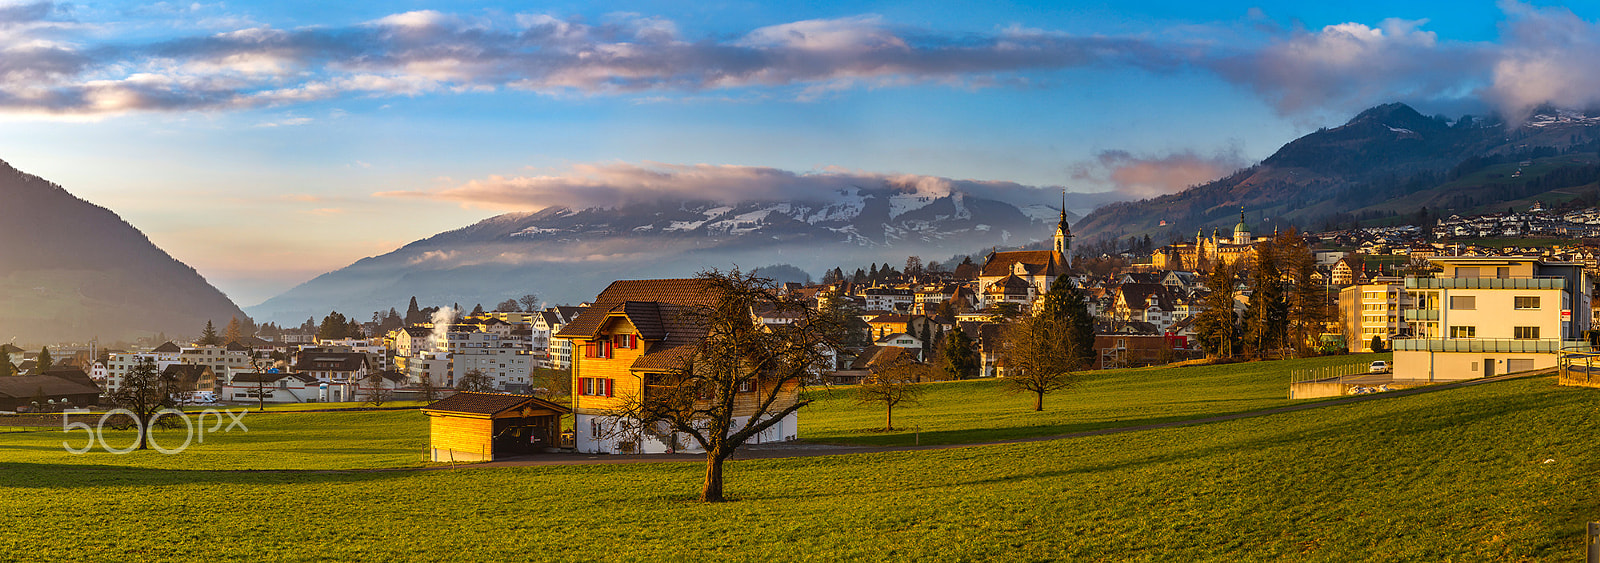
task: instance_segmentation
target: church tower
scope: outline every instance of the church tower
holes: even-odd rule
[[[1235,226],[1233,236],[1233,243],[1239,245],[1250,245],[1253,239],[1249,230],[1245,223],[1245,211],[1243,206],[1241,206],[1240,222]]]
[[[1062,196],[1062,204],[1059,222],[1054,237],[1054,248],[1055,252],[1061,255],[1063,261],[1070,261],[1070,246],[1073,236],[1070,231],[1065,211],[1065,189],[1063,189]]]

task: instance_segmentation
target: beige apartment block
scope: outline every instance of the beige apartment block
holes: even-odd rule
[[[1407,277],[1403,282],[1414,304],[1402,313],[1411,337],[1394,340],[1394,379],[1454,380],[1478,378],[1556,366],[1559,351],[1583,345],[1583,332],[1591,327],[1588,314],[1573,315],[1573,311],[1588,312],[1590,282],[1581,264],[1549,261],[1534,257],[1432,257],[1428,260],[1443,270],[1433,277]]]
[[[1373,336],[1377,336],[1387,345],[1407,327],[1402,311],[1415,306],[1410,295],[1406,291],[1401,278],[1376,278],[1373,283],[1353,285],[1342,289],[1339,296],[1340,320],[1349,350],[1353,352],[1371,352],[1370,343]]]

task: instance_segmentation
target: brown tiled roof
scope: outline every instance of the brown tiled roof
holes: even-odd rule
[[[74,382],[89,387],[99,388],[99,385],[86,373],[82,369],[74,367],[67,367],[47,370],[43,375],[59,378]]]
[[[169,353],[180,352],[181,350],[177,345],[169,341],[168,341],[154,349],[153,352],[162,353]]]
[[[252,349],[248,347],[235,340],[236,341],[231,341],[226,345],[225,350],[230,351],[249,351]]]
[[[1146,305],[1147,300],[1153,300],[1157,306],[1163,310],[1173,310],[1173,304],[1168,294],[1166,286],[1160,284],[1146,283],[1126,283],[1119,286],[1118,291],[1122,301],[1130,308],[1143,309]]]
[[[607,318],[613,313],[629,314],[631,306],[639,312],[644,322],[659,322],[661,339],[651,342],[645,353],[632,365],[632,369],[649,370],[665,370],[677,367],[694,352],[695,346],[706,331],[685,313],[698,306],[713,305],[716,296],[707,291],[704,281],[697,279],[658,279],[654,280],[616,280],[597,296],[593,304],[564,327],[556,336],[563,338],[584,339],[596,337]],[[653,319],[644,319],[648,314],[646,308],[632,303],[654,302],[657,309]]]
[[[1012,273],[1012,265],[1019,262],[1026,265],[1028,274],[1058,275],[1060,268],[1064,265],[1058,264],[1055,251],[1045,250],[1037,251],[1011,251],[994,253],[984,264],[981,275],[987,277],[1005,276]]]
[[[653,301],[628,301],[622,305],[622,312],[639,332],[641,338],[653,341],[661,340],[666,334],[664,325],[661,316],[659,304]]]
[[[48,398],[55,398],[67,395],[100,395],[100,389],[96,386],[84,384],[67,379],[50,375],[33,375],[31,376],[22,376],[0,377],[0,397],[9,397],[19,399],[29,399],[42,393]]]
[[[368,354],[357,352],[332,352],[306,351],[299,354],[294,371],[356,371],[368,362]]]
[[[487,415],[492,415],[519,408],[530,403],[541,408],[563,413],[567,413],[571,410],[563,406],[526,395],[491,393],[459,392],[449,397],[435,402],[423,408],[424,411]]]

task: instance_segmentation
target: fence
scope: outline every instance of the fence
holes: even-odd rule
[[[1596,373],[1596,368],[1600,366],[1600,351],[1596,351],[1595,347],[1585,344],[1564,348],[1558,359],[1558,381],[1559,385],[1573,386],[1600,387],[1600,373]]]
[[[1291,371],[1291,384],[1324,381],[1342,382],[1343,378],[1370,373],[1370,364],[1348,364],[1313,368],[1297,369]]]

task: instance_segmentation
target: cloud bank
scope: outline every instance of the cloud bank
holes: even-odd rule
[[[1110,186],[1119,199],[1144,199],[1179,192],[1187,188],[1220,178],[1252,164],[1237,146],[1233,146],[1208,156],[1188,150],[1161,155],[1138,155],[1122,150],[1102,151],[1091,161],[1075,164],[1070,171],[1071,177],[1077,182],[1100,186]]]
[[[1010,182],[954,179],[923,175],[874,173],[833,169],[817,172],[801,173],[769,167],[645,162],[623,163],[579,164],[543,175],[507,177],[493,176],[438,190],[379,192],[378,197],[425,199],[456,202],[466,206],[522,211],[536,211],[551,207],[585,208],[596,207],[609,208],[666,201],[703,200],[730,202],[765,201],[826,201],[837,197],[842,190],[895,188],[940,197],[957,191],[971,196],[1017,204],[1060,204],[1060,186],[1032,186]],[[1112,194],[1072,193],[1069,208],[1092,207],[1100,203],[1125,198]]]
[[[670,18],[617,14],[598,21],[533,13],[499,17],[459,15],[428,10],[399,13],[364,22],[284,29],[225,14],[202,17],[213,5],[128,12],[127,17],[180,17],[223,29],[205,33],[175,23],[172,38],[117,40],[116,24],[82,24],[69,18],[73,6],[46,1],[0,6],[0,112],[90,116],[142,111],[214,111],[294,104],[353,96],[408,96],[509,90],[560,96],[634,96],[657,99],[746,90],[798,101],[856,88],[929,84],[966,88],[1068,83],[1048,75],[1083,68],[1135,69],[1152,73],[1205,72],[1255,93],[1285,115],[1350,111],[1394,100],[1451,102],[1469,99],[1491,104],[1514,121],[1542,102],[1578,107],[1600,104],[1600,27],[1562,7],[1536,7],[1513,0],[1501,2],[1500,39],[1492,42],[1452,41],[1426,29],[1427,20],[1389,19],[1374,23],[1346,22],[1311,30],[1274,26],[1257,9],[1235,24],[1193,26],[1147,36],[1077,35],[1016,25],[979,32],[939,32],[899,25],[872,14],[781,23],[714,36],[688,37]]]

